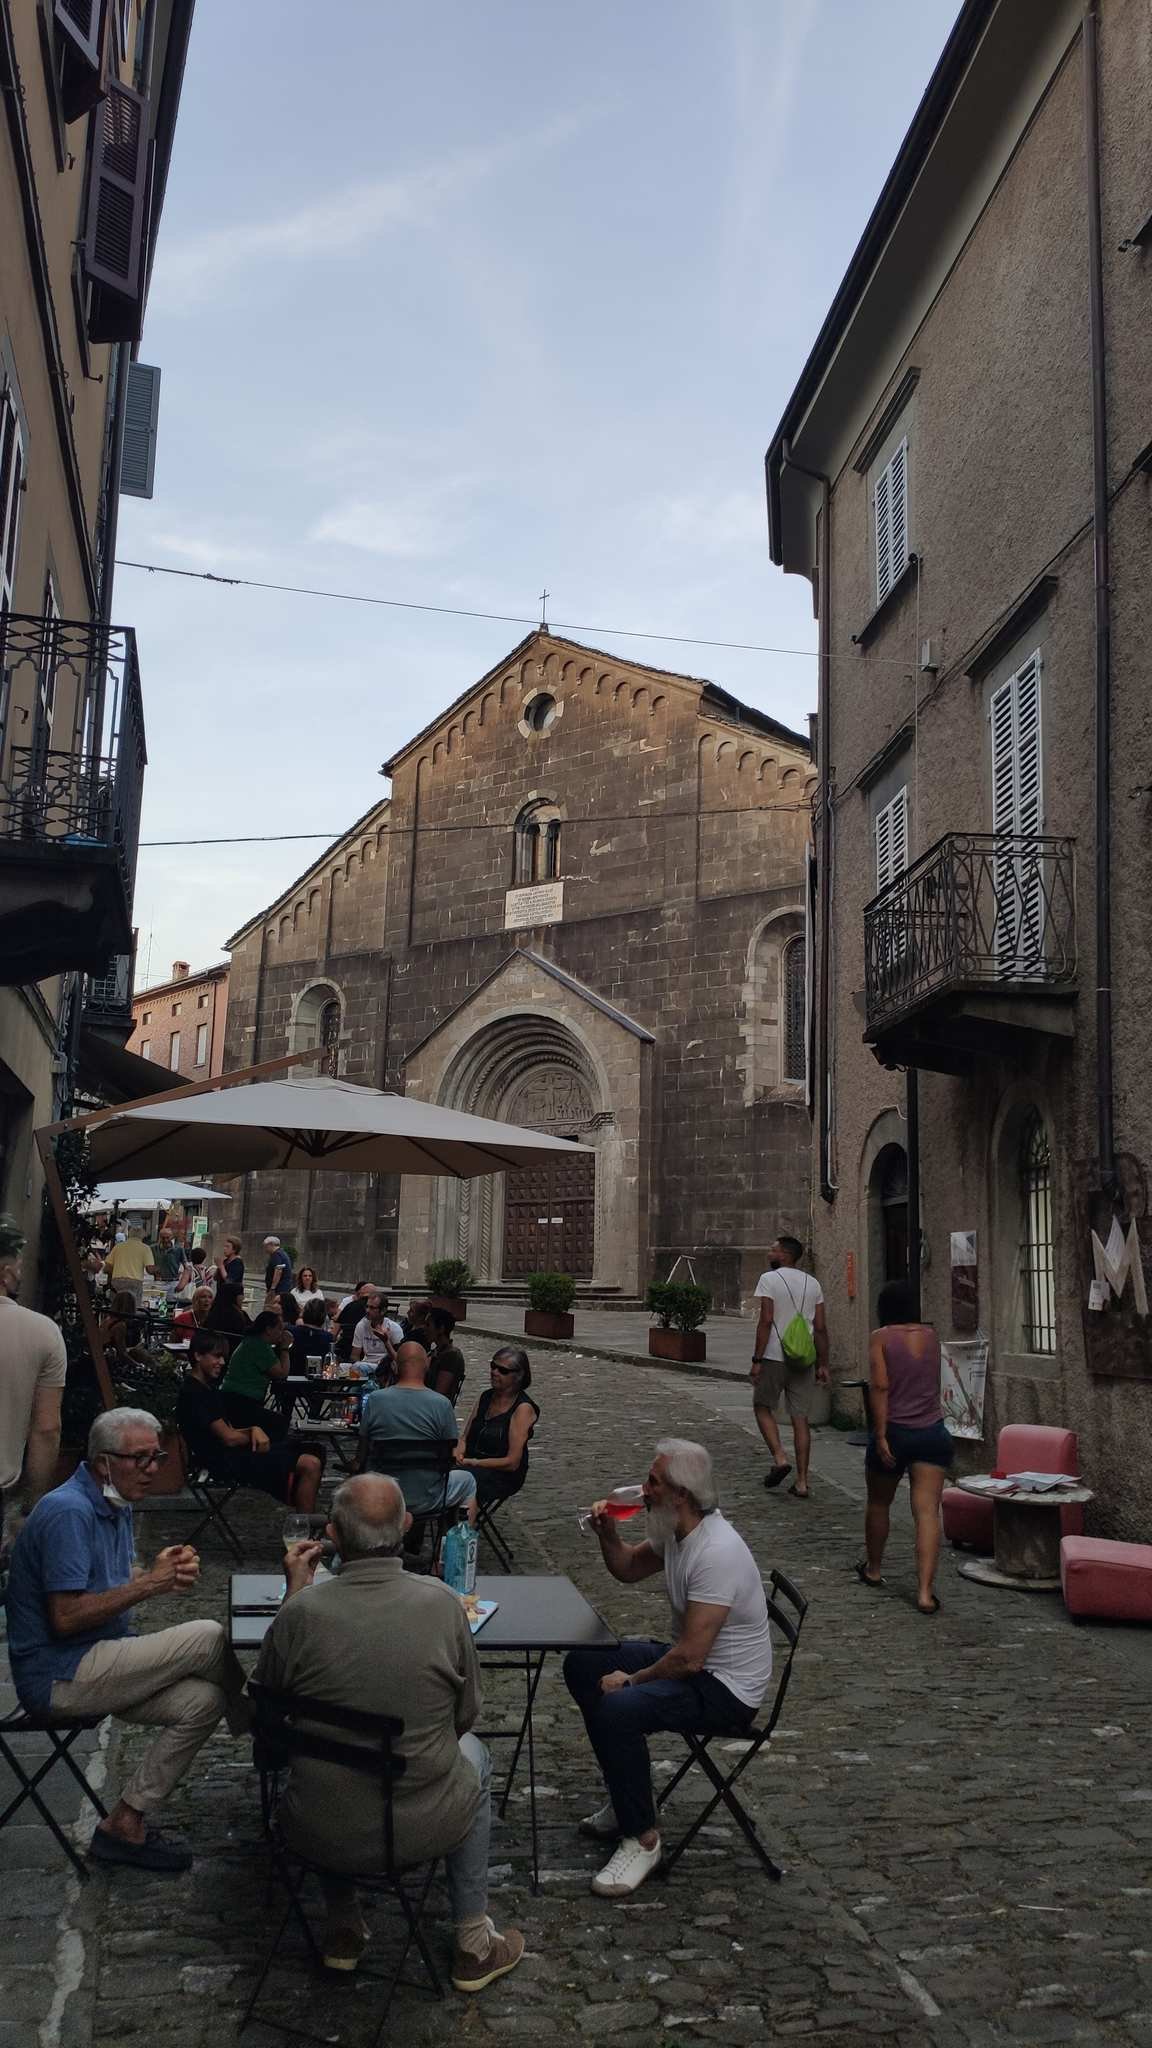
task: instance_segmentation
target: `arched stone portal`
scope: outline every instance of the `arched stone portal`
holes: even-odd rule
[[[561,1270],[582,1281],[634,1291],[646,1259],[651,1034],[535,954],[516,952],[410,1055],[404,1066],[407,1092],[446,1107],[537,1129],[589,1149],[551,1157],[547,1165],[464,1181],[405,1177],[401,1193],[397,1278],[400,1285],[420,1285],[427,1260],[448,1255],[465,1258],[479,1282],[519,1281],[532,1270]]]

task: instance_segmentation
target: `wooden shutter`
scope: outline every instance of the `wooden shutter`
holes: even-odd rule
[[[878,893],[905,870],[908,864],[908,817],[907,786],[901,788],[888,804],[877,814],[875,823],[876,871],[876,888]]]
[[[159,396],[161,372],[158,367],[135,362],[129,366],[119,487],[123,494],[151,499],[153,495]]]
[[[85,114],[98,103],[104,93],[103,60],[105,30],[106,0],[53,0],[52,10],[59,54],[60,98],[65,121],[72,122]]]
[[[1038,839],[1043,829],[1041,698],[1042,659],[1039,650],[1033,652],[1019,670],[994,692],[989,707],[992,785],[992,827],[996,834]],[[1043,963],[1045,928],[1044,892],[1038,852],[1018,848],[995,854],[994,867],[996,898],[994,949],[1001,974],[1014,979],[1040,970]]]
[[[94,122],[84,254],[85,273],[94,290],[89,323],[90,339],[97,341],[138,340],[142,320],[149,143],[147,100],[115,81],[97,111]]]
[[[6,388],[0,392],[0,614],[11,609],[18,543],[24,472],[24,449],[20,419],[11,391]]]
[[[908,559],[908,442],[905,436],[877,479],[874,490],[874,516],[876,563],[876,605],[882,604],[906,567]]]

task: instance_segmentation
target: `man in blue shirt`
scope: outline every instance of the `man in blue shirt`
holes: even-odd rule
[[[444,1395],[426,1388],[427,1354],[419,1343],[407,1340],[396,1350],[396,1385],[367,1394],[361,1413],[358,1469],[387,1471],[387,1455],[374,1448],[381,1440],[414,1444],[458,1443],[458,1426],[454,1408]],[[477,1511],[475,1475],[457,1468],[445,1477],[431,1465],[425,1469],[404,1464],[400,1481],[407,1506],[414,1515],[432,1514],[443,1508],[464,1507],[470,1524],[475,1522]]]
[[[148,1568],[135,1568],[132,1503],[146,1492],[163,1457],[157,1419],[143,1410],[119,1407],[100,1414],[90,1431],[87,1460],[70,1480],[42,1497],[23,1526],[12,1553],[7,1599],[9,1660],[18,1697],[29,1712],[64,1718],[111,1715],[163,1730],[123,1788],[121,1799],[93,1835],[90,1854],[95,1860],[168,1873],[188,1868],[190,1852],[148,1827],[144,1816],[169,1795],[223,1715],[235,1734],[248,1727],[243,1673],[219,1622],[194,1621],[139,1637],[132,1626],[132,1608],[143,1600],[193,1589],[199,1576],[199,1556],[189,1545],[166,1546]]]
[[[277,1236],[267,1236],[263,1246],[267,1256],[265,1283],[269,1306],[281,1306],[284,1297],[292,1290],[293,1268],[291,1259]]]

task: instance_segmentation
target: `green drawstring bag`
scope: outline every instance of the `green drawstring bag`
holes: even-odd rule
[[[812,1330],[804,1314],[797,1310],[780,1334],[781,1349],[785,1360],[791,1364],[807,1367],[816,1364],[817,1352]],[[795,1299],[782,1271],[779,1276],[784,1284],[792,1307],[796,1310]]]

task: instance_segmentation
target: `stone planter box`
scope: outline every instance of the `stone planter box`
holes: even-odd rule
[[[648,1349],[651,1356],[683,1363],[704,1361],[706,1357],[706,1335],[701,1329],[688,1332],[652,1327],[648,1334]]]
[[[465,1322],[467,1314],[466,1298],[431,1294],[419,1298],[427,1300],[431,1305],[444,1310],[451,1314],[457,1323]]]
[[[561,1340],[571,1339],[574,1334],[574,1316],[570,1313],[560,1313],[526,1310],[524,1314],[524,1331],[526,1335]]]

